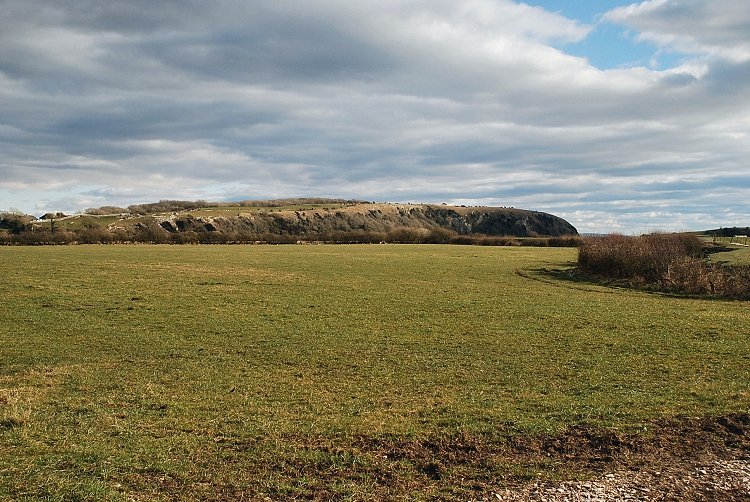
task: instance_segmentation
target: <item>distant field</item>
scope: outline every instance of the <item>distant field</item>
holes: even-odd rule
[[[711,262],[727,262],[731,264],[742,265],[750,265],[750,247],[732,245],[727,243],[727,247],[734,248],[730,251],[715,254],[711,255]]]
[[[556,248],[445,246],[184,246],[98,246],[1,247],[0,312],[0,500],[172,500],[315,497],[324,498],[472,498],[509,478],[564,475],[567,466],[548,459],[509,464],[494,452],[510,438],[555,434],[581,424],[647,435],[651,421],[685,415],[709,416],[748,411],[750,404],[750,338],[743,326],[750,326],[750,302],[686,299],[570,282],[540,273],[539,268],[563,269],[576,260],[576,250]]]

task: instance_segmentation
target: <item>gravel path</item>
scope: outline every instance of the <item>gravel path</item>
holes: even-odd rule
[[[750,460],[716,460],[710,463],[662,466],[659,471],[649,467],[642,470],[621,470],[603,475],[595,479],[579,482],[532,482],[515,487],[498,490],[490,494],[484,501],[521,501],[534,500],[555,502],[560,501],[693,501],[750,501]]]

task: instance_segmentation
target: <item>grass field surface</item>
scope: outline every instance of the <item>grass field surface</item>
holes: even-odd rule
[[[750,247],[738,246],[729,244],[728,247],[735,248],[730,251],[728,251],[711,255],[711,261],[716,263],[721,262],[726,262],[735,265],[750,265]]]
[[[577,250],[555,248],[443,246],[109,246],[0,247],[0,500],[172,500],[316,497],[385,498],[465,497],[512,476],[556,475],[564,466],[536,462],[511,466],[488,454],[479,465],[451,464],[440,445],[485,445],[488,451],[509,438],[553,434],[577,423],[647,434],[650,421],[679,415],[710,416],[747,411],[750,404],[750,310],[748,302],[687,299],[566,281],[540,271],[573,266]],[[424,451],[416,456],[405,450],[411,445]]]

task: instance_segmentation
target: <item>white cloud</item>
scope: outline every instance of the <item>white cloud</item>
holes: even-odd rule
[[[724,58],[737,62],[750,60],[750,3],[743,1],[733,1],[715,2],[704,0],[650,0],[612,10],[604,16],[604,20],[625,24],[637,30],[639,39],[654,42],[659,45],[690,54],[705,54]]]

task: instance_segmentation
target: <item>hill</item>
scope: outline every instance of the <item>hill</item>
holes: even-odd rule
[[[722,228],[704,231],[703,234],[716,237],[724,237],[745,236],[750,235],[750,227],[722,227]]]
[[[347,203],[340,205],[317,207],[283,208],[248,211],[241,207],[235,213],[231,207],[221,210],[187,211],[153,216],[164,229],[170,232],[203,231],[266,233],[285,235],[303,236],[326,234],[334,232],[368,232],[385,233],[400,229],[428,231],[443,229],[460,234],[483,234],[493,236],[507,236],[526,237],[576,235],[576,229],[560,218],[546,213],[504,208],[472,208],[426,205],[401,205],[358,203]]]
[[[126,241],[171,242],[204,242],[251,241],[280,242],[302,240],[342,242],[447,242],[454,238],[499,237],[557,237],[577,235],[577,229],[562,218],[543,212],[501,207],[474,207],[422,204],[382,204],[342,199],[292,199],[271,201],[247,201],[239,203],[219,203],[179,201],[161,201],[157,203],[133,205],[127,208],[105,208],[89,209],[83,214],[57,217],[48,215],[42,220],[24,222],[23,229],[26,233],[56,231],[59,237],[66,232],[71,233],[67,238],[81,242]],[[19,224],[14,224],[13,233],[19,233]],[[112,209],[119,213],[107,213]]]

